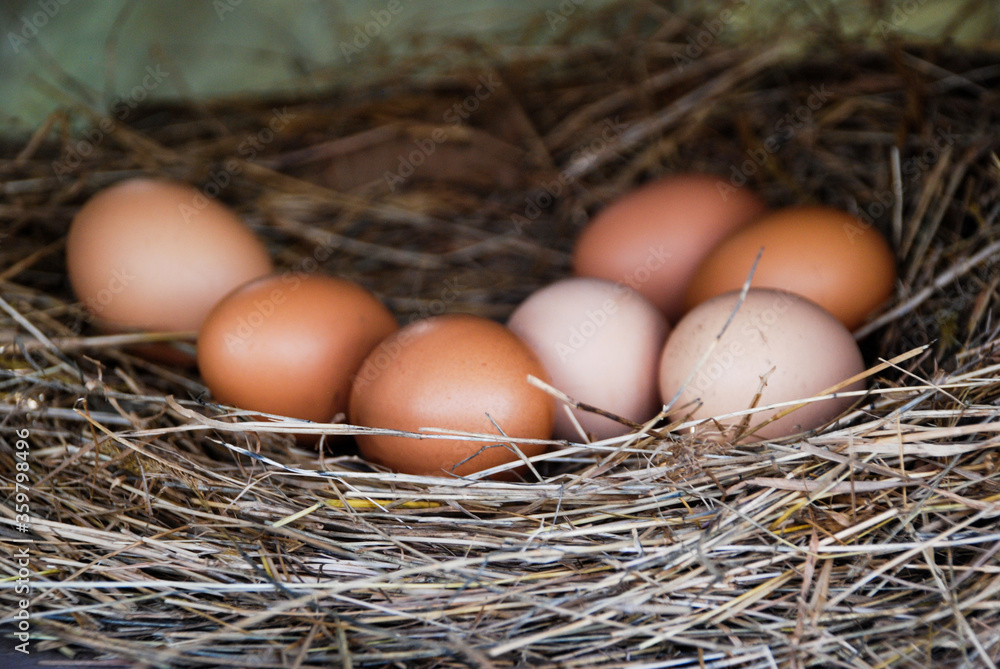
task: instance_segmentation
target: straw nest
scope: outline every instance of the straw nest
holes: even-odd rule
[[[487,47],[460,45],[467,66],[428,73],[427,63],[411,63],[390,80],[304,99],[138,107],[103,132],[70,133],[73,119],[100,130],[103,118],[83,104],[54,116],[28,140],[3,146],[0,221],[0,447],[2,600],[8,641],[27,597],[33,652],[57,648],[71,657],[109,660],[100,666],[723,667],[824,666],[865,667],[991,666],[1000,654],[1000,496],[998,334],[994,309],[1000,302],[1000,177],[996,54],[892,41],[868,48],[827,33],[800,52],[782,46],[729,47],[714,39],[691,57],[704,23],[646,7],[578,17],[546,44],[495,60]],[[850,414],[815,434],[736,447],[705,443],[687,431],[655,429],[617,441],[568,445],[535,461],[537,476],[521,482],[411,477],[375,470],[351,454],[345,426],[319,426],[328,436],[321,451],[298,448],[286,433],[303,427],[255,423],[211,402],[195,371],[163,366],[128,353],[135,338],[100,336],[68,289],[61,252],[67,226],[76,208],[98,188],[133,174],[182,178],[233,206],[266,240],[281,268],[343,275],[371,287],[404,321],[445,310],[504,318],[527,293],[567,273],[570,243],[586,218],[610,198],[655,175],[692,169],[745,178],[774,205],[818,201],[865,215],[893,240],[902,274],[891,306],[857,334],[872,368],[871,389]],[[17,528],[17,464],[28,462],[29,532]],[[429,137],[435,149],[408,175],[404,164]],[[578,46],[573,30],[591,30],[599,37]],[[15,594],[23,566],[31,591]]]

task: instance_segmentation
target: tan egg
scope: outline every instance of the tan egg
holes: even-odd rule
[[[724,238],[765,212],[767,206],[758,196],[745,188],[736,188],[725,179],[705,174],[680,174],[650,182],[616,200],[597,213],[590,224],[581,233],[573,253],[574,274],[602,278],[625,284],[639,292],[665,313],[670,323],[682,316],[684,295],[692,274],[709,251]]]
[[[623,285],[601,279],[580,277],[562,280],[533,293],[511,315],[507,326],[526,342],[539,358],[548,372],[554,386],[578,400],[642,424],[657,415],[660,409],[657,379],[657,364],[669,326],[663,314],[640,294]],[[584,430],[598,440],[628,433],[630,429],[618,422],[593,413],[574,410],[574,416]],[[557,407],[554,434],[559,439],[581,440],[580,434],[563,407]]]
[[[693,408],[692,419],[720,417],[757,406],[807,399],[862,372],[865,368],[862,356],[852,335],[837,319],[813,302],[792,293],[767,289],[751,289],[717,344],[713,343],[737,305],[739,292],[725,293],[700,304],[682,318],[668,338],[660,361],[660,390],[663,401],[678,410],[673,417],[680,418]],[[772,439],[819,427],[838,416],[855,401],[855,397],[839,397],[810,403],[760,428],[754,437]],[[749,425],[757,426],[784,409],[773,409],[752,414]],[[718,418],[723,426],[737,426],[743,417]],[[857,381],[842,392],[864,389],[864,381]],[[754,396],[761,387],[762,379],[766,381],[759,401],[754,406]],[[711,349],[709,356],[699,369],[698,362]],[[715,427],[709,422],[702,429],[711,432]]]
[[[547,381],[545,369],[527,346],[503,325],[477,316],[453,314],[413,322],[381,343],[366,359],[355,379],[350,402],[351,424],[416,432],[425,427],[498,434],[494,421],[506,437],[494,443],[459,439],[422,439],[377,435],[359,435],[357,439],[362,457],[402,473],[433,476],[466,475],[519,459],[508,445],[515,442],[522,453],[528,457],[545,452],[545,446],[520,443],[518,439],[550,439],[553,424],[554,399],[526,381],[529,374]]]
[[[726,239],[709,254],[694,274],[686,298],[686,306],[690,308],[711,297],[741,287],[747,278],[759,251],[764,251],[751,282],[753,287],[783,289],[802,295],[821,305],[853,330],[892,295],[896,276],[896,263],[891,247],[879,231],[846,212],[823,206],[798,206],[771,212]]]
[[[197,331],[211,308],[226,294],[243,283],[274,271],[265,245],[230,209],[183,183],[149,179],[134,179],[120,182],[97,193],[81,207],[70,225],[66,242],[67,271],[73,291],[100,325],[111,331]]]
[[[198,365],[205,382],[216,401],[246,409],[320,422],[330,422],[337,414],[346,412],[352,378],[369,352],[383,339],[398,329],[397,321],[388,309],[369,291],[350,281],[327,276],[288,273],[264,277],[241,286],[218,303],[205,320],[198,337]]]

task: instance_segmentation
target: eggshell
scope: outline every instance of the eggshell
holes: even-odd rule
[[[765,212],[766,204],[748,189],[734,187],[727,180],[705,174],[681,174],[654,181],[624,195],[600,211],[581,233],[573,253],[574,274],[621,282],[638,291],[664,312],[670,322],[676,322],[683,312],[684,295],[692,274],[708,252],[725,237]]]
[[[768,289],[751,289],[722,336],[701,367],[697,367],[737,305],[739,291],[723,294],[700,304],[682,318],[668,338],[660,362],[660,392],[664,402],[669,403],[681,391],[673,405],[680,411],[679,419],[687,410],[683,405],[696,401],[701,403],[690,416],[694,419],[716,417],[750,408],[763,378],[767,380],[757,406],[809,398],[863,371],[864,361],[852,335],[839,321],[815,303],[795,294]],[[777,438],[818,427],[833,419],[850,406],[857,398],[839,397],[810,403],[759,429],[754,435],[758,438]],[[749,426],[759,425],[786,407],[752,414]],[[723,426],[738,425],[743,417],[718,419]],[[863,389],[864,381],[859,381],[842,391]],[[714,428],[708,423],[704,428],[710,431]]]
[[[198,365],[205,382],[216,401],[245,409],[328,423],[339,413],[346,412],[352,378],[368,353],[383,339],[398,329],[397,321],[388,309],[369,291],[349,281],[327,276],[288,273],[264,277],[245,284],[229,294],[212,309],[198,335]]]
[[[771,212],[729,237],[712,250],[694,274],[686,298],[688,308],[724,292],[737,289],[746,281],[759,250],[764,250],[752,280],[752,286],[788,290],[809,298],[828,310],[851,330],[862,324],[871,313],[891,296],[896,278],[896,263],[891,247],[879,231],[846,212],[823,206],[798,206]]]
[[[120,182],[97,193],[80,208],[70,226],[66,242],[67,272],[72,289],[93,317],[108,331],[197,331],[212,307],[229,291],[250,280],[274,271],[266,247],[234,213],[214,199],[210,199],[186,184],[142,178]]]
[[[663,314],[640,294],[621,284],[594,278],[570,278],[552,284],[534,293],[515,310],[507,325],[534,351],[548,372],[554,386],[576,399],[642,424],[654,417],[660,410],[656,368],[669,326]],[[630,429],[620,423],[594,413],[572,410],[581,427],[598,440],[627,433]],[[556,412],[554,433],[557,438],[579,440],[581,436],[562,406]]]
[[[473,440],[418,439],[370,434],[356,437],[363,458],[406,474],[438,476],[465,475],[520,459],[508,446],[513,442],[528,457],[542,453],[546,446],[518,443],[516,438],[547,439],[551,436],[555,408],[553,398],[528,383],[528,374],[547,380],[544,368],[528,347],[503,325],[477,316],[453,314],[416,321],[383,341],[365,360],[355,380],[350,401],[350,419],[353,424],[417,432],[423,427],[498,434],[494,421],[508,438],[495,444]]]

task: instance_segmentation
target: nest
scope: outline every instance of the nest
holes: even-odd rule
[[[1000,654],[1000,505],[998,334],[1000,218],[1000,73],[995,52],[888,40],[869,47],[828,30],[805,49],[786,40],[736,47],[702,37],[708,23],[645,6],[575,16],[543,45],[495,59],[487,47],[459,45],[465,65],[432,71],[415,62],[390,78],[302,98],[128,107],[108,118],[82,104],[55,115],[28,140],[2,146],[0,224],[0,559],[5,636],[16,644],[20,610],[28,610],[32,653],[56,648],[77,662],[96,657],[104,666],[195,667],[557,667],[992,666]],[[733,447],[660,426],[619,440],[565,445],[540,458],[524,481],[412,477],[374,469],[351,452],[350,427],[329,425],[320,450],[298,447],[289,435],[303,426],[256,422],[212,402],[196,373],[133,356],[129,344],[171,335],[107,336],[96,332],[66,283],[62,246],[71,215],[94,191],[131,175],[181,178],[234,207],[264,239],[281,268],[342,275],[373,289],[403,321],[455,310],[502,319],[531,291],[568,273],[571,243],[588,216],[613,197],[659,174],[703,170],[746,182],[775,206],[813,201],[848,209],[887,233],[898,255],[902,276],[891,305],[856,334],[872,368],[871,391],[837,422],[811,434]]]

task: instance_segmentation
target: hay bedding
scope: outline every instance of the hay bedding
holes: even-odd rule
[[[138,108],[61,179],[52,170],[78,146],[66,118],[101,119],[82,107],[55,118],[30,140],[3,147],[0,222],[0,444],[3,611],[18,608],[15,480],[18,430],[29,430],[31,650],[58,649],[78,661],[96,656],[109,666],[716,667],[828,666],[859,667],[991,666],[1000,657],[997,414],[997,327],[1000,184],[996,54],[892,42],[869,50],[827,35],[794,57],[773,46],[742,50],[711,43],[699,58],[683,59],[702,25],[649,7],[574,19],[550,46],[524,51],[510,67],[493,67],[481,50],[469,49],[467,66],[420,79],[422,62],[381,83],[308,99]],[[658,429],[623,441],[569,446],[536,461],[537,478],[520,483],[418,478],[376,471],[354,457],[334,426],[321,454],[294,446],[284,425],[262,426],[211,403],[195,373],[146,361],[127,352],[130,339],[99,336],[69,292],[62,267],[62,241],[73,211],[98,188],[134,173],[169,175],[207,188],[228,170],[231,180],[217,192],[263,235],[282,268],[348,275],[377,291],[404,321],[440,311],[469,311],[501,319],[530,291],[567,273],[570,242],[590,211],[636,182],[684,168],[742,175],[772,203],[822,202],[863,213],[894,240],[904,278],[888,311],[860,333],[875,388],[844,420],[808,437],[729,447]],[[388,178],[427,137],[436,151],[399,184]],[[485,76],[500,82],[460,124],[445,115],[470,104]],[[240,150],[280,113],[288,122],[250,155]],[[605,33],[595,44],[577,47],[572,36],[585,29]]]

